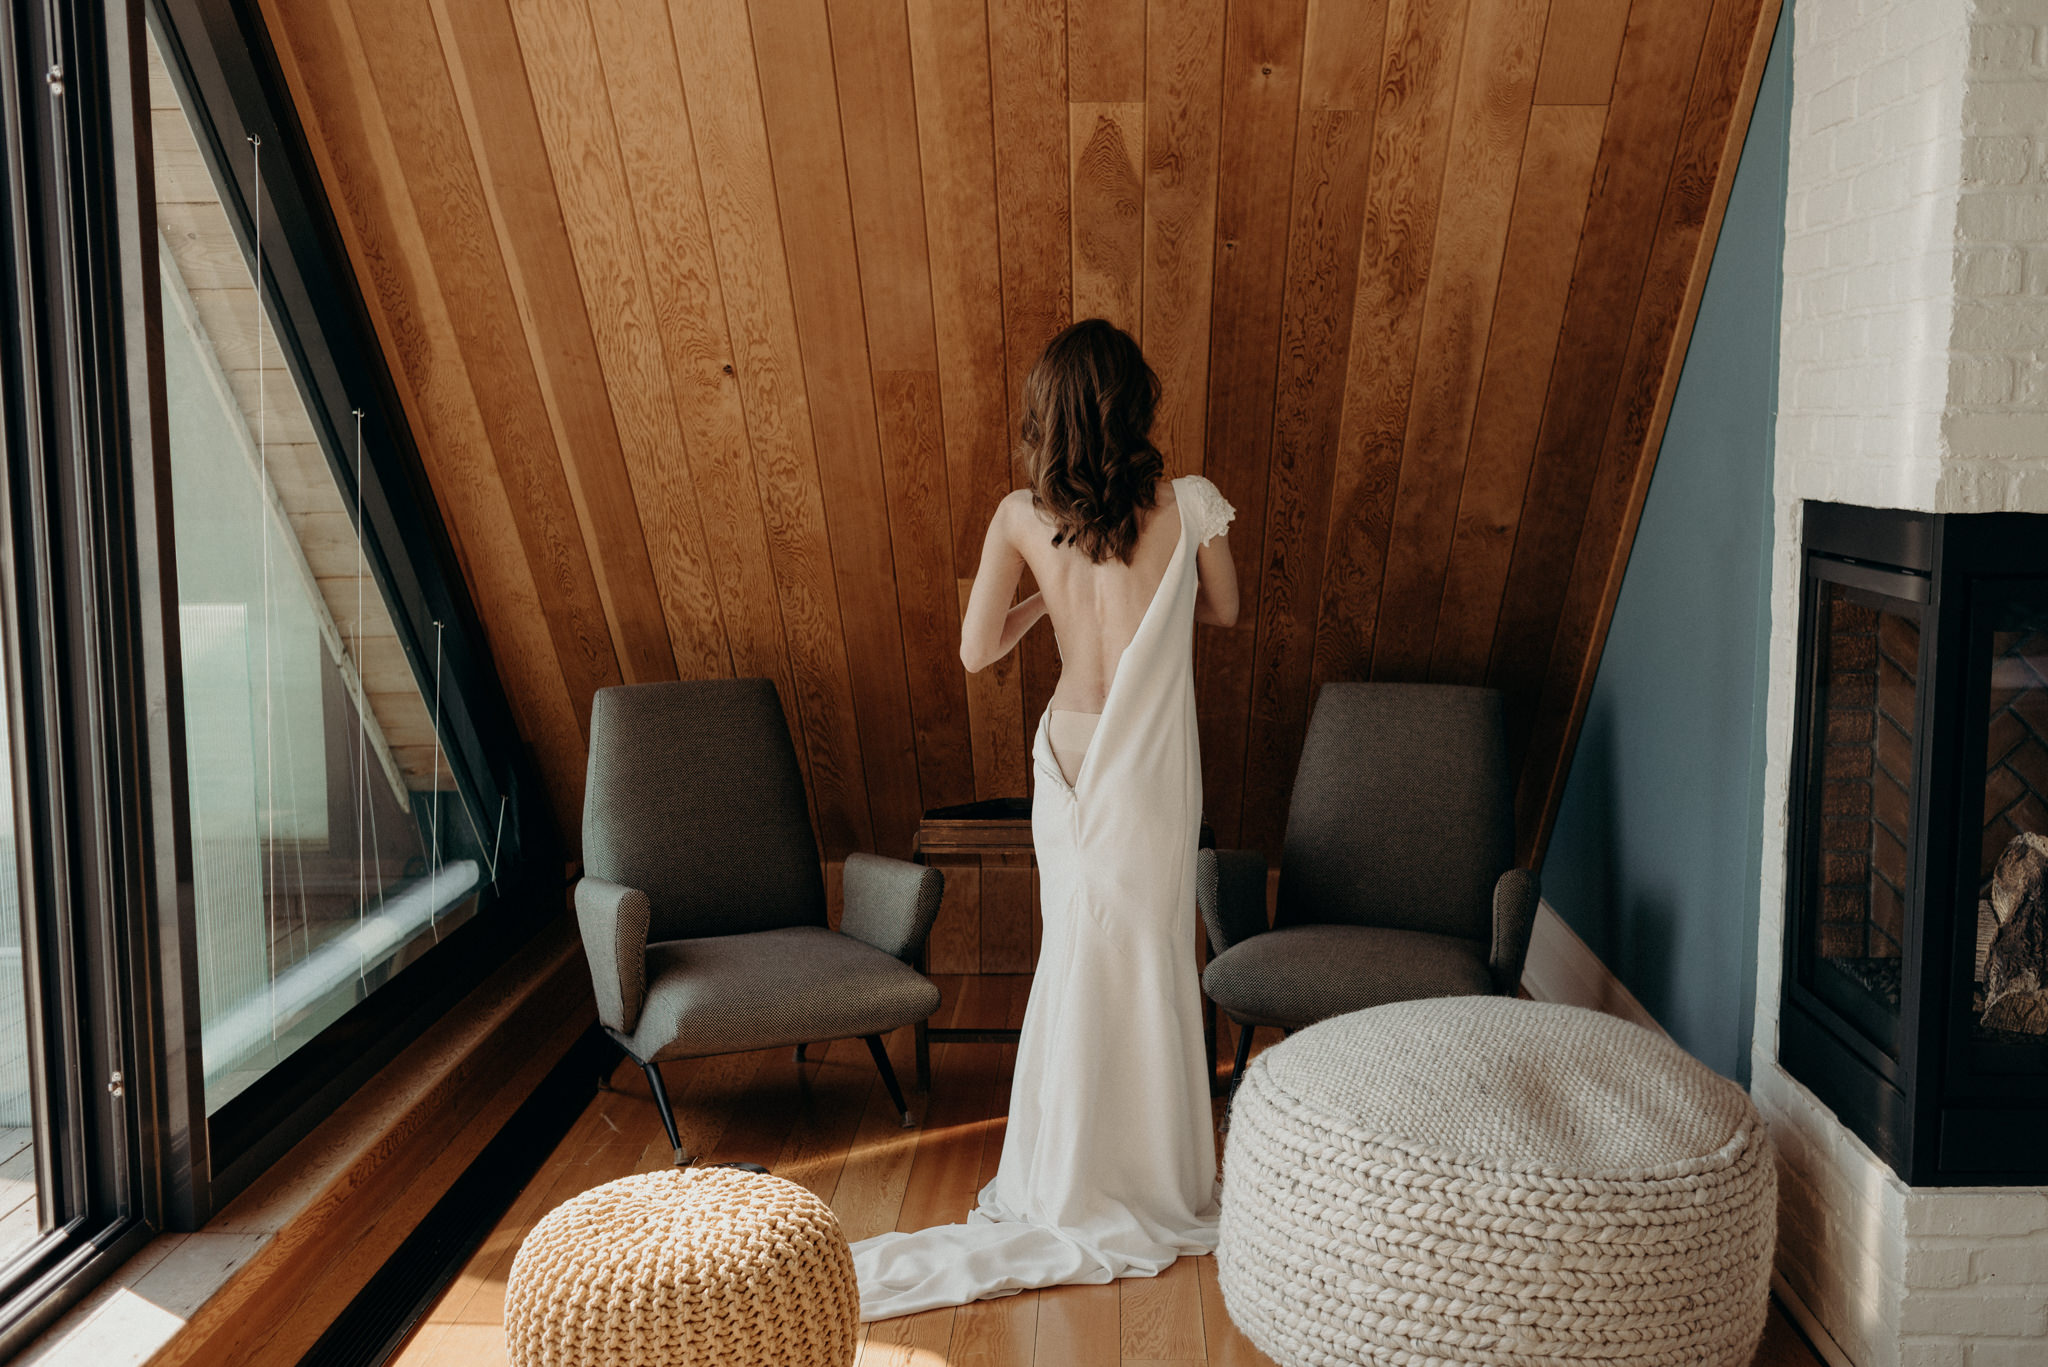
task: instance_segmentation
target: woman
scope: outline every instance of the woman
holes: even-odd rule
[[[976,672],[1003,658],[1042,617],[1050,616],[1062,659],[1061,677],[1034,735],[1033,830],[1045,927],[1022,1029],[1000,1164],[966,1223],[882,1235],[853,1245],[864,1319],[875,1320],[1035,1287],[1160,1273],[1180,1255],[1212,1251],[1217,1231],[1215,1153],[1194,946],[1196,842],[1202,810],[1192,667],[1193,622],[1235,623],[1238,586],[1224,531],[1235,511],[1203,477],[1169,479],[1149,435],[1159,384],[1132,339],[1104,320],[1087,320],[1056,336],[1027,379],[1021,437],[1030,486],[1007,495],[993,516],[962,626],[962,664]],[[1010,606],[1024,568],[1029,568],[1040,592]]]

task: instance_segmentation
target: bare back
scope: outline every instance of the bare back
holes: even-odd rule
[[[1062,658],[1059,680],[1048,705],[1056,709],[1095,713],[1102,710],[1118,662],[1134,637],[1166,573],[1181,534],[1180,513],[1170,480],[1158,483],[1154,508],[1139,511],[1139,536],[1129,565],[1113,558],[1094,564],[1075,547],[1051,545],[1052,521],[1030,504],[1028,493],[1021,502],[1025,528],[1035,524],[1043,531],[1018,537],[1019,551],[1040,588]]]
[[[1071,545],[1053,545],[1053,521],[1033,505],[1029,490],[1015,490],[999,504],[985,539],[981,564],[962,621],[962,661],[973,672],[1005,656],[1042,615],[1051,618],[1062,660],[1060,679],[1048,705],[1055,710],[1100,713],[1122,656],[1135,636],[1181,542],[1183,512],[1172,480],[1158,481],[1153,508],[1138,510],[1139,534],[1129,565],[1113,558],[1097,564]],[[1196,549],[1198,584],[1196,620],[1226,626],[1235,623],[1238,603],[1235,568],[1219,522]],[[1023,571],[1028,567],[1040,590],[1022,603],[1010,603]],[[1211,486],[1199,489],[1220,504]]]

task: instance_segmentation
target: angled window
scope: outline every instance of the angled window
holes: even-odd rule
[[[168,1122],[194,1154],[189,1171],[168,1174],[174,1223],[198,1222],[249,1181],[560,907],[561,864],[448,540],[254,5],[163,0],[149,8],[148,90],[164,428],[157,475],[168,511],[153,541],[165,574],[165,665],[181,756],[168,838],[178,847],[183,910],[169,938],[166,1030],[184,1046]]]

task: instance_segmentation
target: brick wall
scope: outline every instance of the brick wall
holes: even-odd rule
[[[2048,0],[1796,0],[1776,475],[1770,671],[1753,1089],[1779,1143],[1781,1183],[1780,1273],[1855,1367],[2008,1367],[2048,1365],[2048,1189],[1911,1190],[1776,1064],[1798,616],[1800,499],[1939,511],[2048,511],[2048,112]]]

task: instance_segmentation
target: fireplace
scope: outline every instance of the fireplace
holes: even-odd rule
[[[1799,674],[1780,1061],[1906,1181],[1916,1186],[2027,1183],[2048,1180],[2048,825],[2048,515],[1948,515],[1809,503],[1804,508]]]

